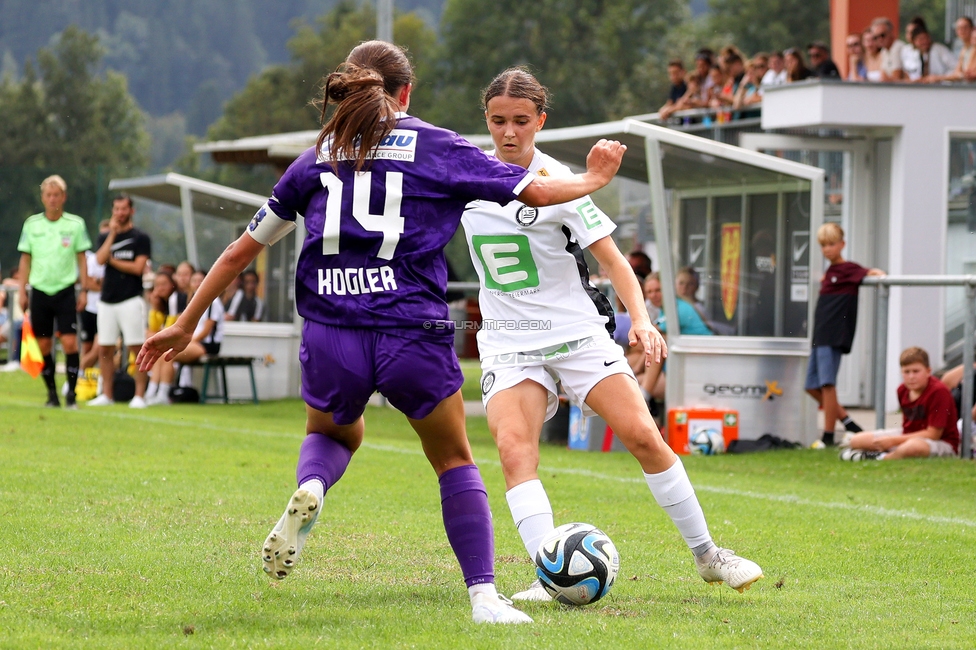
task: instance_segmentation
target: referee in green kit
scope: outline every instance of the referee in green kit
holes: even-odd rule
[[[52,351],[53,335],[57,332],[65,354],[68,385],[66,408],[76,408],[75,389],[79,366],[77,335],[77,312],[84,308],[86,301],[86,292],[83,288],[76,300],[75,284],[80,278],[82,288],[87,282],[85,251],[92,247],[84,220],[79,216],[64,212],[67,188],[65,181],[59,175],[51,175],[40,184],[44,212],[30,216],[24,224],[18,247],[21,253],[18,296],[21,308],[28,315],[44,361],[42,373],[48,392],[47,407],[60,407],[55,378],[55,365]],[[29,301],[26,289],[28,281],[31,287]]]

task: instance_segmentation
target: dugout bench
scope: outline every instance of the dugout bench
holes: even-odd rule
[[[191,367],[203,367],[203,378],[200,393],[200,403],[205,403],[211,399],[221,399],[225,404],[229,403],[228,389],[226,371],[227,367],[247,367],[249,375],[252,397],[252,401],[255,405],[259,402],[258,398],[253,365],[256,358],[245,356],[232,356],[206,355],[195,361],[184,365]],[[213,394],[208,393],[212,372],[217,378],[217,392]]]

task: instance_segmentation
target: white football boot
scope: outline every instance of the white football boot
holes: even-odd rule
[[[753,583],[764,577],[762,570],[756,563],[735,555],[731,549],[716,547],[699,558],[696,558],[696,563],[699,574],[709,584],[716,585],[724,582],[737,591],[741,593],[750,588]]]
[[[537,578],[526,590],[513,594],[512,601],[526,601],[547,602],[553,600],[552,596],[547,592]]]
[[[317,519],[321,505],[318,497],[310,491],[299,488],[292,496],[285,512],[267,538],[262,548],[263,570],[272,577],[279,580],[287,577],[295,565],[310,531]]]
[[[534,621],[529,616],[514,608],[509,600],[500,595],[492,595],[485,593],[478,593],[471,598],[472,610],[472,618],[475,623],[508,624],[532,623]]]

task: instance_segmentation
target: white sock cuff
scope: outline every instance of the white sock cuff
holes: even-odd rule
[[[515,486],[506,492],[506,498],[516,525],[528,517],[540,514],[552,515],[552,509],[547,495],[540,479],[534,479]]]
[[[672,506],[693,497],[695,493],[680,458],[676,458],[675,462],[669,469],[657,474],[644,474],[647,483],[658,504],[662,507]]]
[[[324,485],[320,479],[314,478],[302,483],[299,487],[300,489],[304,489],[313,493],[318,497],[320,504],[324,499],[324,494],[325,492]]]

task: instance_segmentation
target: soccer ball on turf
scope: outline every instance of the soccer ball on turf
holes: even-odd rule
[[[704,428],[697,431],[689,437],[688,446],[690,453],[694,455],[713,455],[725,452],[725,447],[724,438],[722,434],[714,429],[708,428]]]
[[[541,584],[554,599],[564,604],[583,605],[597,601],[608,593],[613,584],[619,568],[619,556],[613,544],[607,535],[592,525],[581,523],[571,523],[557,527],[542,540],[536,555],[537,575]]]

